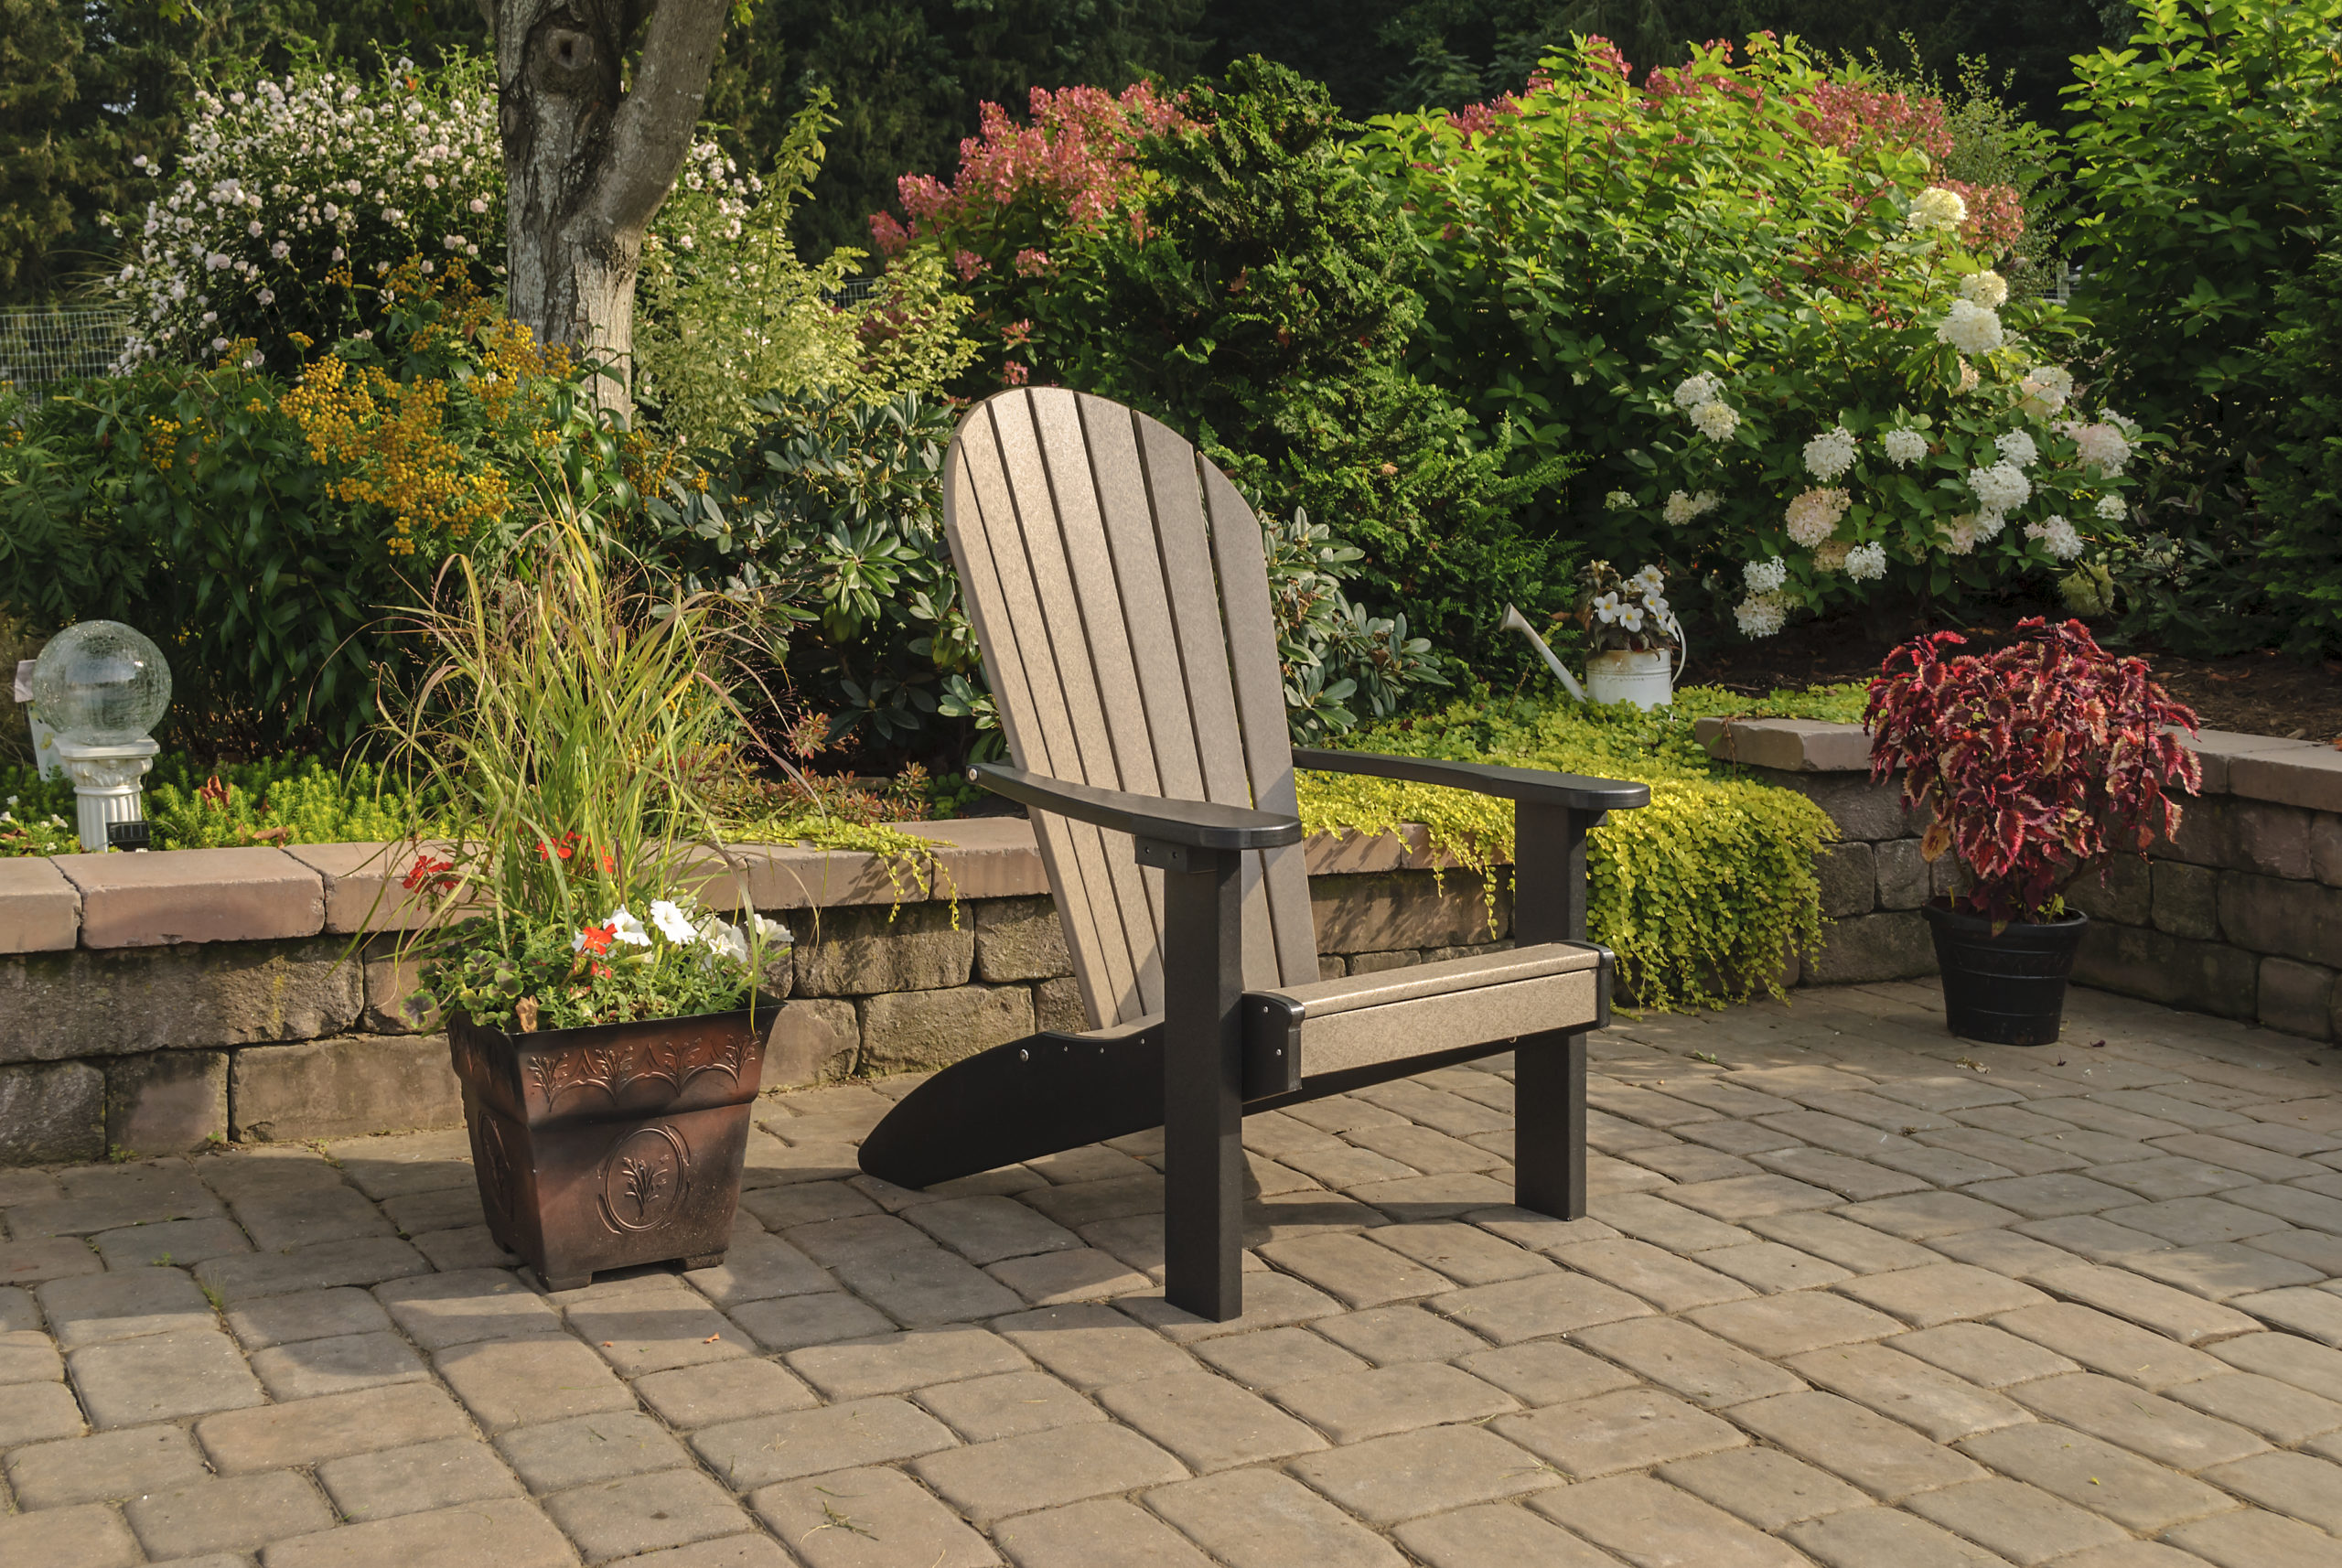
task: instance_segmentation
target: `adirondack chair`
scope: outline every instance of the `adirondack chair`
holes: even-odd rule
[[[1646,786],[1535,770],[1291,746],[1258,520],[1219,470],[1159,422],[1101,399],[1052,388],[1002,392],[968,412],[946,456],[946,531],[1014,764],[972,767],[971,779],[1029,808],[1090,1027],[1082,1034],[1043,1032],[951,1064],[897,1103],[860,1148],[864,1171],[913,1188],[1161,1125],[1165,1128],[1166,1297],[1198,1316],[1221,1321],[1241,1314],[1241,1116],[1506,1050],[1516,1052],[1516,1201],[1541,1213],[1577,1219],[1585,1208],[1585,1033],[1608,1024],[1611,954],[1585,940],[1585,835],[1610,811],[1647,804]],[[1512,950],[1345,978],[1321,979],[1295,799],[1295,766],[1452,786],[1514,801],[1516,882]]]

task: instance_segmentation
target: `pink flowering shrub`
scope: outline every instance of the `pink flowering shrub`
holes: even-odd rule
[[[1147,179],[1135,156],[1142,141],[1189,124],[1177,102],[1142,81],[1115,95],[1093,87],[1031,90],[1028,120],[1021,124],[999,104],[982,104],[979,134],[962,140],[960,166],[949,183],[929,175],[906,174],[897,182],[903,214],[875,213],[868,221],[879,252],[894,258],[920,244],[940,248],[972,301],[983,377],[994,385],[1025,385],[1035,365],[1034,324],[1072,323],[1084,315],[1080,287],[1064,282],[1062,266],[1051,257],[1110,230],[1136,242],[1145,239]]]

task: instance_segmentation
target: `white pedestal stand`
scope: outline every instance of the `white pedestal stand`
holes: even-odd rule
[[[150,737],[118,745],[87,745],[59,739],[54,744],[56,753],[75,786],[79,833],[83,851],[101,854],[108,847],[107,830],[109,823],[143,820],[143,789],[139,780],[148,772],[160,745]]]

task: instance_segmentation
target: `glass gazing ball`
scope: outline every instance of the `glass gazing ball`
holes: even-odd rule
[[[172,685],[168,665],[157,646],[136,629],[120,623],[100,620],[74,624],[50,639],[37,659],[33,678],[33,699],[41,717],[63,740],[82,745],[124,745],[145,738],[168,706]]]

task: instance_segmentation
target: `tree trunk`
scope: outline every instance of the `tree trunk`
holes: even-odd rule
[[[599,370],[594,392],[601,406],[629,413],[634,290],[644,233],[680,171],[699,118],[726,12],[723,0],[480,0],[494,27],[502,144],[507,177],[510,313],[548,344],[565,344]],[[626,53],[637,32],[643,34],[639,55],[627,70]]]

